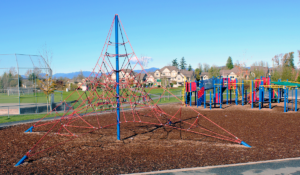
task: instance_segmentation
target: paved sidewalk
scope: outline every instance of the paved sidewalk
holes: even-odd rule
[[[300,158],[290,158],[286,159],[281,159],[265,161],[254,162],[244,163],[225,165],[213,166],[205,167],[191,168],[179,169],[159,171],[142,173],[135,173],[138,174],[146,174],[169,175],[190,175],[194,174],[209,175],[269,175],[278,174],[283,175],[287,174],[291,175],[300,175]]]

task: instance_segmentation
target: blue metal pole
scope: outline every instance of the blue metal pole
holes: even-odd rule
[[[287,112],[286,108],[286,104],[287,98],[286,99],[287,89],[285,85],[284,90],[284,112]]]
[[[220,82],[220,99],[219,97],[220,103],[220,108],[222,108],[223,97],[222,90],[222,84],[223,82],[221,77]]]
[[[242,106],[244,106],[244,80],[242,80]]]
[[[210,111],[212,107],[212,105],[211,92],[210,90]]]
[[[15,167],[18,166],[24,162],[24,160],[28,158],[26,155],[24,156],[23,157],[23,158],[19,160],[19,161],[15,166]]]
[[[298,94],[297,96],[298,87],[296,87],[295,90],[295,112],[297,112],[297,98]]]
[[[197,88],[198,86],[200,91],[200,81],[197,82],[197,80],[195,80],[196,86],[195,98],[195,102],[197,106],[198,109],[198,97]],[[201,105],[201,104],[200,103],[200,105]]]
[[[251,94],[252,98],[251,104],[252,102],[251,107],[252,108],[253,108],[254,100],[254,89],[255,89],[254,85],[254,81],[253,80],[251,81],[252,85],[252,96]]]
[[[116,89],[117,111],[117,140],[120,140],[120,109],[119,92],[119,55],[118,38],[118,15],[115,15],[115,44],[116,60]]]
[[[227,95],[226,96],[227,100],[226,104],[228,105],[228,97],[229,83],[229,78],[227,78]]]
[[[269,109],[271,109],[272,93],[271,84],[271,78],[269,74]]]
[[[213,99],[214,107],[216,107],[216,85],[214,77],[213,78],[214,88],[213,95]]]
[[[189,100],[190,98],[190,106],[192,106],[192,87],[191,89],[192,83],[190,81],[190,94],[189,92],[190,96]]]
[[[186,85],[185,88],[185,104],[187,107],[187,102],[188,104],[187,100],[188,98],[187,97],[188,93],[187,95],[188,91],[187,93],[188,86],[187,88],[188,84],[186,80],[185,85]]]
[[[197,83],[197,80],[195,80],[196,87],[195,94],[195,106],[196,104],[198,108],[197,99],[198,99],[197,94],[197,87],[200,87],[196,85],[200,83]]]
[[[204,88],[204,108],[206,108],[206,92]]]
[[[282,89],[278,88],[277,101],[279,103],[280,103],[281,91],[281,90]],[[280,82],[280,80],[277,81]]]
[[[237,106],[238,104],[238,86],[237,82],[238,84],[238,79],[236,79],[236,91],[235,100]]]

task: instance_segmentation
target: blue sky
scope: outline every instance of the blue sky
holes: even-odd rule
[[[184,56],[188,64],[192,64],[194,69],[198,63],[206,63],[220,66],[225,64],[228,56],[232,57],[234,62],[238,60],[250,66],[253,62],[262,60],[271,62],[272,57],[277,54],[300,50],[300,0],[273,1],[261,0],[242,1],[210,0],[204,1],[200,0],[190,1],[135,0],[95,1],[32,1],[12,1],[0,0],[0,54],[9,53],[38,54],[45,44],[53,53],[52,67],[55,73],[65,73],[79,71],[91,71],[99,57],[111,24],[115,14],[119,14],[121,20],[132,45],[138,57],[142,55],[152,57],[153,61],[149,63],[148,67],[162,67],[169,63],[175,58],[179,59]]]

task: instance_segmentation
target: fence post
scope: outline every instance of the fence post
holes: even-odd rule
[[[161,95],[163,94],[159,93],[160,95],[160,103],[161,101]]]

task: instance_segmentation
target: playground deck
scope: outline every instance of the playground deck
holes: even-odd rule
[[[201,137],[195,134],[159,126],[140,124],[123,124],[121,130],[121,141],[116,141],[116,131],[115,126],[88,134],[87,136],[75,139],[51,150],[34,156],[27,162],[17,168],[13,167],[19,159],[20,155],[27,151],[43,134],[43,132],[23,133],[33,124],[28,124],[20,125],[0,130],[0,154],[2,158],[0,166],[0,174],[17,173],[56,174],[91,174],[95,173],[108,174],[112,174],[146,172],[160,170],[229,164],[297,157],[300,157],[300,142],[298,134],[300,130],[299,126],[300,124],[299,116],[296,112],[284,113],[281,106],[274,106],[272,110],[266,108],[260,111],[251,109],[250,106],[236,106],[233,104],[226,107],[222,110],[203,110],[203,108],[194,108],[215,122],[228,130],[247,142],[253,148],[248,148],[240,145],[212,138]],[[179,108],[180,104],[176,105],[162,105],[161,107],[167,112],[172,113],[174,109]],[[62,140],[63,138],[59,136],[54,136],[57,139],[45,140],[46,144]],[[110,120],[115,120],[115,114],[104,114]],[[186,114],[185,118],[194,117],[192,111]]]

